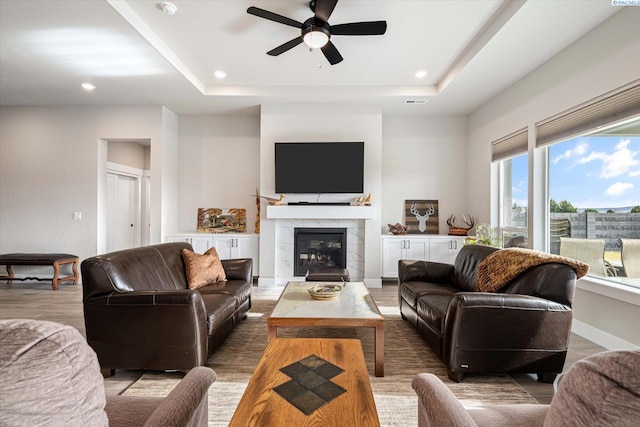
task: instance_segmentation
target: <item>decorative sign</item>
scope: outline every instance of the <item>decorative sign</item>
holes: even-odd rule
[[[408,234],[439,234],[438,205],[438,200],[405,200],[405,224]]]
[[[212,233],[246,232],[246,209],[242,208],[198,208],[197,228],[197,232]]]

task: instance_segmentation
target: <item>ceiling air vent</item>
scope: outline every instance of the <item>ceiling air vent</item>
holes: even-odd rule
[[[404,104],[426,104],[427,102],[427,100],[406,100],[405,99]]]

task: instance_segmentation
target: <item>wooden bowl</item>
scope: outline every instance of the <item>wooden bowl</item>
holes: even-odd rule
[[[460,228],[450,228],[449,231],[448,235],[463,236],[467,236],[469,231],[468,229]]]

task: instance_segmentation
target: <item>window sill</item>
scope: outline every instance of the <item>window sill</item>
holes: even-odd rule
[[[608,280],[600,279],[593,276],[586,276],[577,282],[577,288],[605,296],[614,299],[638,306],[640,306],[640,288],[636,288],[632,286],[625,285]]]

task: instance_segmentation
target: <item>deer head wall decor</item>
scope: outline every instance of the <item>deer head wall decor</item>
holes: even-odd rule
[[[410,208],[410,213],[414,215],[418,221],[418,228],[420,232],[425,232],[427,228],[427,221],[431,215],[435,214],[435,208],[432,203],[426,204],[425,212],[421,214],[419,203],[413,202]]]

